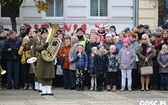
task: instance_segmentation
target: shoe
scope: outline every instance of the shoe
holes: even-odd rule
[[[164,90],[164,85],[161,85],[160,88],[160,90]]]
[[[75,87],[71,87],[70,90],[75,90],[76,88]]]
[[[106,86],[107,91],[111,91],[111,86],[109,85]]]
[[[68,89],[68,87],[64,87],[64,89]]]
[[[12,89],[12,86],[8,86],[7,89]]]
[[[131,93],[132,90],[130,86],[128,86],[128,91],[130,91]]]
[[[47,95],[47,86],[42,86],[42,91],[41,96]]]
[[[51,86],[46,86],[46,95],[47,95],[53,96],[54,95],[51,91],[52,86],[51,88]]]
[[[113,86],[112,90],[113,92],[116,91],[117,86]]]
[[[146,89],[146,91],[149,91],[149,89]]]
[[[19,89],[19,86],[15,86],[14,89]]]
[[[141,91],[144,91],[144,89],[141,89]]]
[[[121,91],[125,91],[125,87],[123,87],[119,90]]]
[[[94,87],[92,85],[91,88],[88,90],[93,91],[94,89]]]

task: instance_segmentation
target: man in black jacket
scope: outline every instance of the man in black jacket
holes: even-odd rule
[[[8,89],[12,89],[12,73],[14,73],[14,78],[13,76],[14,82],[14,87],[15,89],[19,89],[19,72],[20,56],[18,54],[19,46],[20,48],[21,43],[17,37],[16,36],[16,32],[12,31],[9,31],[9,39],[7,39],[5,40],[3,50],[6,55],[7,65],[7,72],[8,70],[7,74],[8,88]]]

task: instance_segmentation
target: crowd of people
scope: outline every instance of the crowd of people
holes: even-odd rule
[[[32,90],[41,92],[41,95],[53,95],[52,88],[57,87],[62,87],[66,89],[81,91],[87,90],[94,91],[101,91],[105,90],[110,91],[114,91],[118,90],[122,91],[129,90],[127,91],[138,90],[144,91],[155,90],[168,90],[168,31],[167,27],[156,27],[154,31],[151,32],[149,25],[140,25],[131,29],[127,27],[120,33],[116,33],[116,28],[113,24],[109,29],[105,27],[105,25],[101,24],[96,27],[99,29],[90,29],[90,33],[86,33],[82,28],[79,28],[74,32],[70,35],[66,35],[64,28],[60,28],[55,34],[54,32],[53,38],[57,38],[62,41],[59,43],[54,41],[51,43],[46,41],[48,34],[48,29],[44,28],[36,29],[30,29],[23,26],[20,27],[20,33],[18,34],[12,30],[4,31],[4,29],[0,30],[0,63],[2,67],[1,72],[4,68],[8,73],[1,75],[1,82],[3,87],[7,86],[7,89],[11,89],[13,88],[17,89]],[[42,51],[47,50],[49,46],[56,46],[61,43],[61,47],[58,49],[58,53],[54,60],[50,62],[45,61],[42,56]],[[142,67],[146,67],[147,66],[152,66],[154,72],[151,74],[142,75],[141,72]],[[28,63],[27,64],[27,59],[32,57],[36,57],[37,61],[33,64],[35,67]]]

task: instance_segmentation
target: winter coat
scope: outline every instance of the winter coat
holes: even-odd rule
[[[70,65],[69,66],[69,70],[76,70],[76,67],[75,62],[73,62],[74,55],[76,54],[78,50],[77,49],[77,44],[74,44],[71,48],[69,54],[69,59]]]
[[[0,37],[0,59],[3,59],[5,54],[3,52],[4,41],[6,40],[6,37]]]
[[[145,57],[144,55],[143,57],[142,52],[143,48],[142,50],[142,45],[141,43],[138,47],[138,50],[137,55],[139,60],[138,64],[139,66],[139,70],[140,72],[140,68],[144,66],[145,58],[149,58],[148,59],[149,66],[152,66],[153,65],[153,61],[152,61],[154,54],[154,47],[153,46],[148,44],[147,47],[147,51],[149,50],[150,49],[152,50],[149,52],[147,52],[146,53]]]
[[[90,74],[95,74],[96,72],[95,73],[95,68],[96,66],[94,64],[94,58],[95,54],[92,58],[92,56],[89,57],[89,63],[88,67],[89,65],[88,70]]]
[[[113,54],[109,53],[107,54],[108,58],[108,67],[107,72],[117,72],[118,66],[118,55],[117,54]]]
[[[41,39],[40,42],[38,39],[36,43],[35,49],[39,54],[37,56],[37,65],[36,74],[38,79],[45,79],[54,78],[55,76],[55,74],[54,61],[50,62],[47,62],[43,60],[41,53],[44,49],[43,44],[44,42],[45,44],[45,39]]]
[[[75,54],[73,60],[74,58],[73,62],[75,62],[76,66],[76,68],[88,68],[88,57],[86,53],[82,54],[80,55],[82,56],[77,55],[79,54],[77,53]]]
[[[123,46],[123,43],[120,39],[119,41],[115,43],[116,49],[116,53],[118,54],[120,50]]]
[[[62,69],[66,69],[69,70],[70,63],[69,60],[69,54],[71,47],[71,45],[68,46],[68,47],[64,45],[64,46],[61,47],[59,53],[59,57],[63,57],[64,53],[65,55],[64,60],[62,65]]]
[[[132,48],[136,51],[134,52],[137,53],[139,44],[137,40],[135,39],[131,41],[131,44]],[[133,69],[137,69],[137,64],[135,60],[133,63]],[[136,55],[137,55],[138,54],[136,54]]]
[[[96,47],[101,43],[89,43],[87,46],[86,51],[86,55],[87,53],[88,57],[90,56],[92,47]]]
[[[24,51],[24,47],[22,46],[20,46],[20,48],[18,52],[18,53],[21,57],[21,63],[23,64],[27,63],[27,59],[31,57],[31,51],[30,50]]]
[[[119,68],[122,70],[132,70],[133,68],[133,63],[135,62],[136,58],[135,50],[129,47],[128,48],[124,47],[120,49],[118,56],[118,61],[120,65]]]
[[[3,51],[4,52],[6,56],[6,60],[9,61],[13,61],[14,59],[14,55],[18,56],[19,59],[20,57],[18,53],[18,51],[20,47],[21,43],[18,38],[12,39],[8,38],[10,39],[6,39],[4,42]],[[12,48],[12,51],[8,51],[8,48]],[[15,60],[18,61],[20,61],[20,59]]]
[[[159,73],[168,73],[168,50],[166,53],[162,53],[162,51],[160,51],[159,56],[158,54],[157,60],[159,64],[160,68],[159,66]],[[166,68],[163,68],[162,65],[166,65]]]
[[[99,52],[94,56],[94,65],[96,66],[95,69],[96,74],[103,74],[107,71],[108,63],[108,58],[106,52],[105,54],[101,56]]]

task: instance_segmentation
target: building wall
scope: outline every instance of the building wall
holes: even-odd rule
[[[139,0],[139,24],[147,24],[149,25],[151,30],[154,30],[158,25],[158,7],[157,3],[153,0]]]
[[[90,17],[90,0],[64,0],[64,16],[62,17],[56,17],[52,18],[46,17],[46,16],[45,12],[37,13],[37,9],[34,5],[34,1],[32,0],[24,0],[26,1],[22,4],[24,7],[25,8],[20,8],[20,16],[17,20],[18,27],[26,23],[27,24],[28,24],[33,28],[36,23],[40,28],[41,24],[46,24],[49,22],[56,24],[58,24],[62,27],[64,26],[69,34],[79,27],[83,26],[86,28],[86,32],[89,32],[91,28],[95,28],[94,24],[110,24],[108,28],[112,25],[115,25],[117,28],[117,32],[123,31],[122,30],[126,27],[133,27],[133,26],[135,22],[136,21],[134,16],[135,12],[133,9],[135,7],[134,2],[134,0],[108,0],[108,16],[106,17]],[[9,18],[0,18],[0,24],[10,28],[10,23]]]

